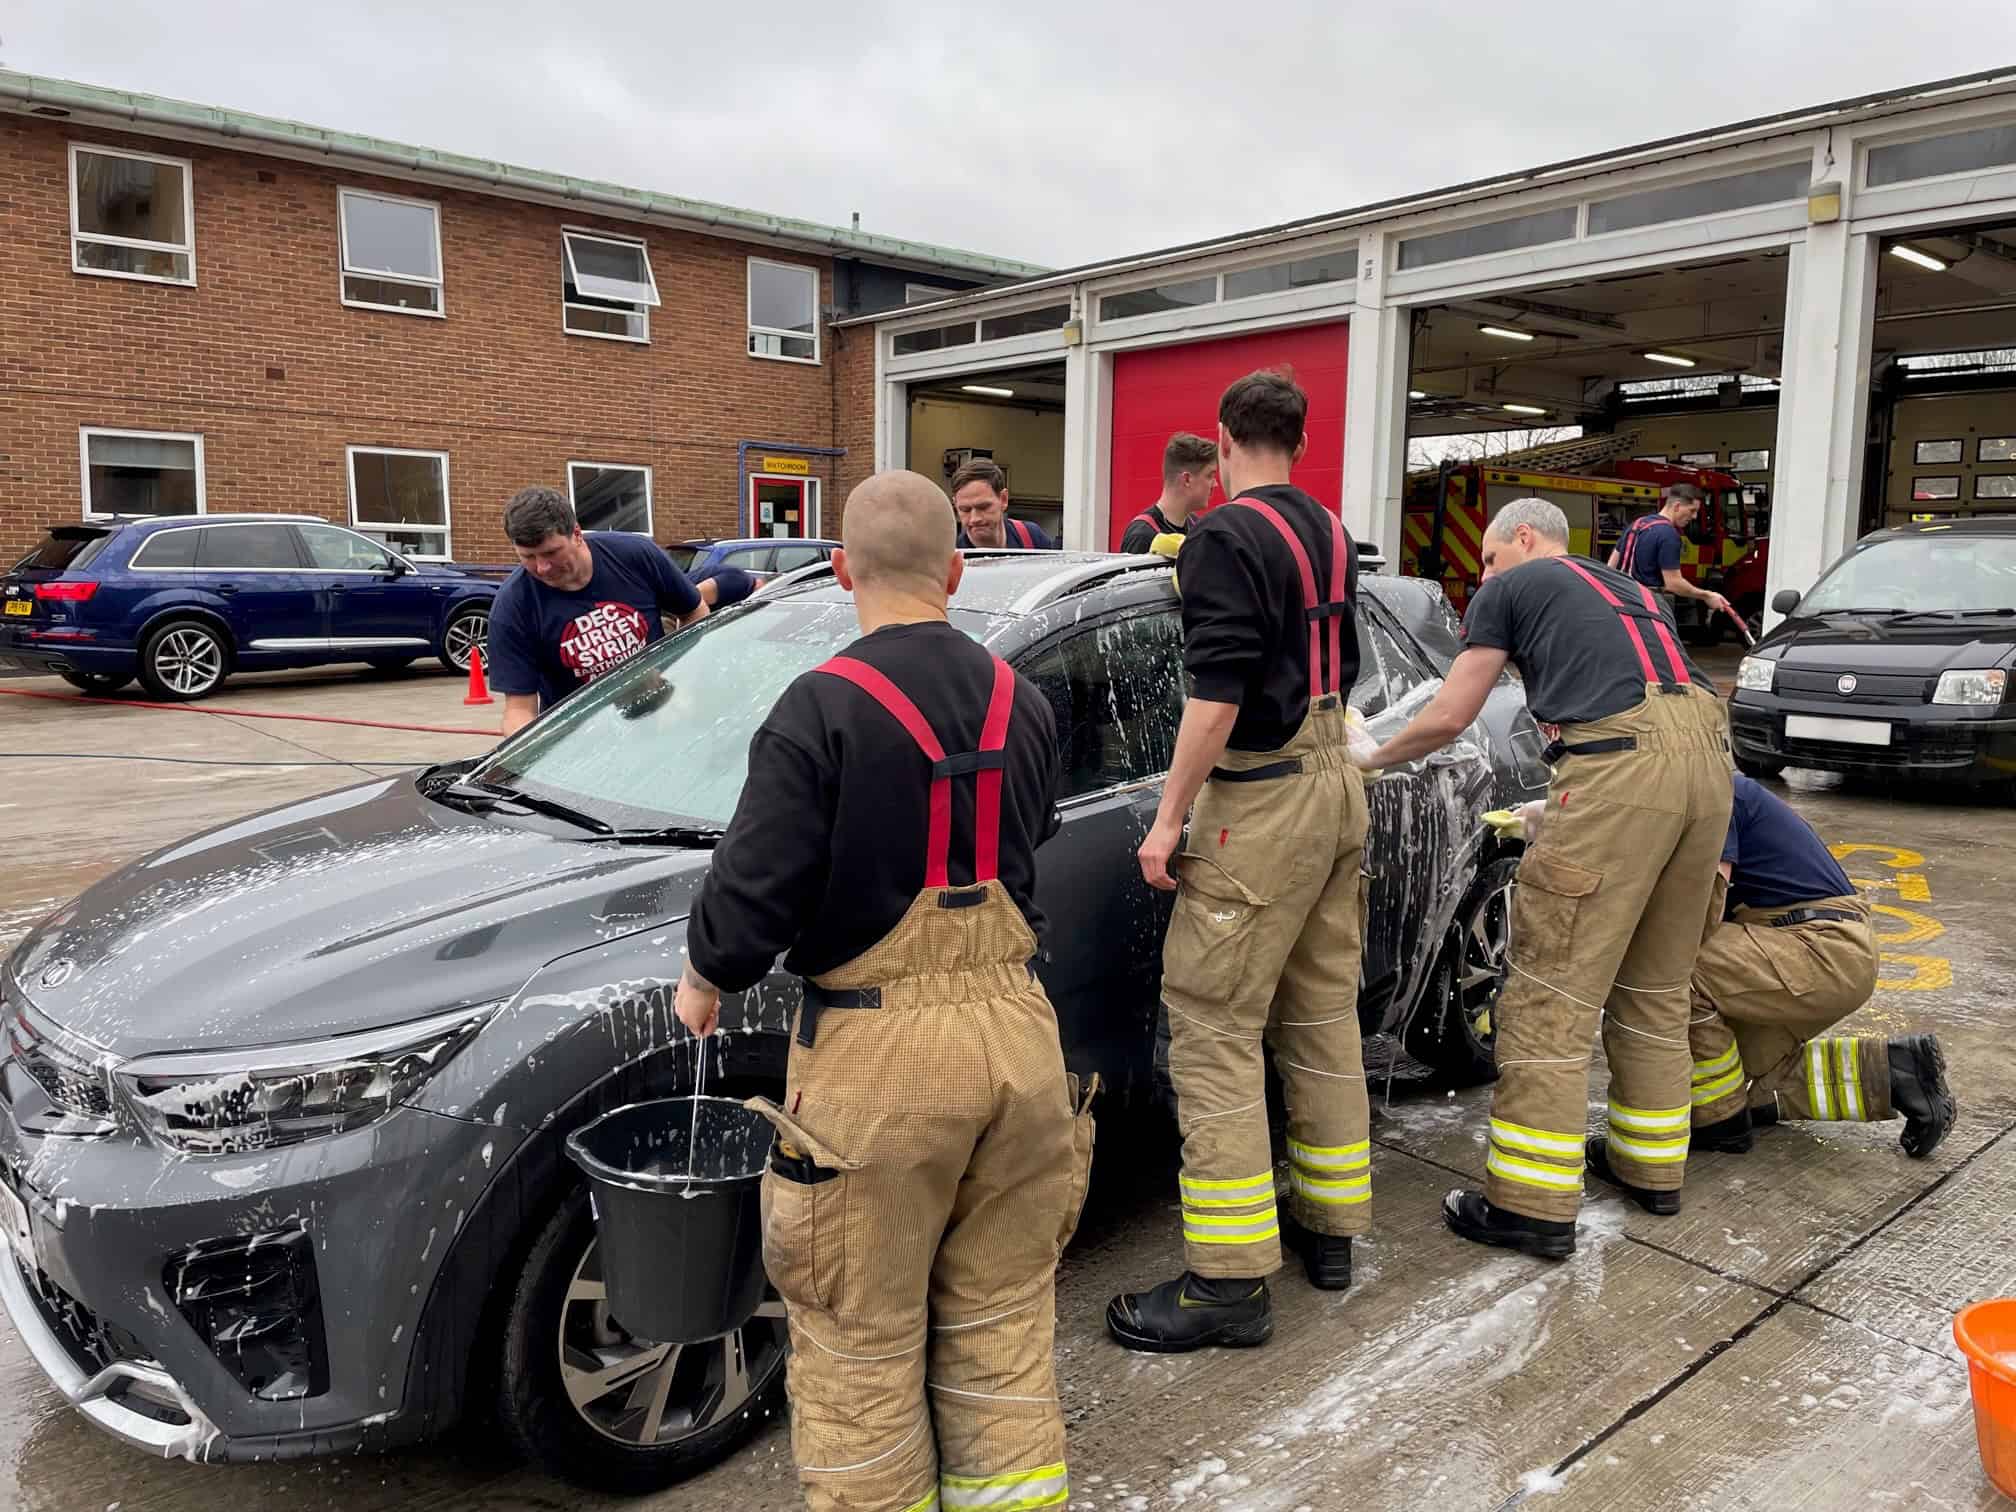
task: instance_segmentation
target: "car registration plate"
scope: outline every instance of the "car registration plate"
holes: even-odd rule
[[[30,616],[33,611],[33,601],[28,599],[8,599],[4,606],[6,614],[12,616]]]
[[[1887,747],[1893,742],[1893,728],[1888,722],[1796,715],[1787,715],[1785,722],[1785,733],[1788,738],[1826,741],[1850,744]]]
[[[18,1258],[25,1264],[39,1268],[27,1207],[6,1182],[0,1182],[0,1234]]]

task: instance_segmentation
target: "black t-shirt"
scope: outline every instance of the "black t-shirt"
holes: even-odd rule
[[[1736,907],[1781,908],[1856,895],[1855,887],[1816,832],[1782,800],[1749,777],[1734,775],[1734,802],[1722,859],[1731,864],[1730,903]]]
[[[1278,531],[1260,512],[1233,501],[1194,521],[1178,562],[1186,664],[1196,698],[1240,705],[1228,745],[1242,751],[1276,751],[1292,738],[1307,715],[1309,700],[1309,636],[1299,567]],[[1329,599],[1333,536],[1325,508],[1309,495],[1291,485],[1270,485],[1241,495],[1270,504],[1289,523],[1310,559],[1319,597]],[[1347,534],[1347,598],[1354,606],[1341,617],[1340,666],[1334,670],[1337,690],[1348,694],[1359,668],[1356,629],[1357,553]]]
[[[1648,679],[1619,614],[1598,591],[1561,560],[1540,557],[1484,581],[1470,599],[1461,628],[1465,646],[1506,650],[1521,672],[1530,713],[1542,723],[1578,724],[1620,713],[1643,702]],[[1575,563],[1602,582],[1619,601],[1643,605],[1638,586],[1629,577],[1579,557]],[[1668,675],[1665,649],[1647,621],[1641,621],[1641,632],[1659,681]],[[1675,630],[1672,642],[1691,680],[1712,691],[1713,686],[1686,657]],[[1187,590],[1188,548],[1181,565]],[[1671,627],[1671,613],[1662,604],[1659,611]]]
[[[1120,551],[1127,554],[1147,554],[1156,535],[1168,534],[1187,535],[1197,520],[1196,516],[1187,516],[1181,523],[1173,523],[1167,520],[1157,502],[1128,524],[1121,540]]]
[[[810,977],[844,965],[887,936],[924,887],[931,763],[899,721],[856,685],[828,673],[808,672],[792,682],[751,741],[747,782],[688,922],[688,947],[695,970],[724,990],[743,991],[763,977],[781,954],[789,971]],[[887,627],[853,642],[841,652],[880,671],[918,707],[949,756],[977,749],[994,684],[994,658],[967,636],[943,621]],[[1053,711],[1044,695],[1018,675],[1006,743],[999,844],[999,877],[1040,940],[1045,925],[1034,899],[1035,849],[1055,831],[1059,769]],[[969,774],[951,779],[953,820],[947,877],[954,886],[973,882],[976,779]]]
[[[1059,549],[1059,543],[1038,525],[1009,516],[1004,519],[1005,547],[996,549],[1035,549],[1052,550]],[[971,549],[973,544],[962,526],[955,535],[955,547],[960,550]]]
[[[1667,569],[1679,570],[1682,564],[1683,539],[1679,528],[1662,515],[1652,515],[1635,522],[1620,545],[1620,570],[1656,591],[1664,591],[1664,574]]]

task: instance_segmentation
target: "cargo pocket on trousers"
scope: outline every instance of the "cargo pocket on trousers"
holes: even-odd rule
[[[1213,1003],[1229,1003],[1244,983],[1258,919],[1292,871],[1293,859],[1285,845],[1247,841],[1230,854],[1212,855],[1189,849],[1180,855],[1180,888],[1166,937],[1164,960],[1164,983],[1175,977],[1178,989],[1193,999]]]
[[[1077,1075],[1066,1073],[1067,1102],[1072,1116],[1070,1172],[1066,1203],[1058,1231],[1055,1248],[1059,1258],[1075,1233],[1089,1186],[1095,1138],[1095,1124],[1091,1107],[1100,1087],[1100,1077],[1095,1073],[1082,1085]]]
[[[745,1104],[774,1124],[778,1137],[760,1185],[764,1264],[771,1283],[788,1304],[824,1311],[836,1311],[846,1266],[847,1193],[850,1173],[860,1168],[859,1163],[841,1156],[766,1099],[757,1098]]]
[[[1519,965],[1546,978],[1568,960],[1583,900],[1596,892],[1602,882],[1602,873],[1561,860],[1542,850],[1528,850],[1520,862],[1512,921],[1511,958]]]

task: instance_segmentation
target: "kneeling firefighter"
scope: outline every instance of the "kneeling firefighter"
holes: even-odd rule
[[[1063,1507],[1068,1499],[1064,1435],[1053,1364],[1055,1266],[1082,1204],[1092,1151],[1090,1100],[1065,1073],[1054,1012],[1031,967],[1044,923],[1034,904],[1035,850],[1057,828],[1054,717],[1044,696],[947,621],[947,600],[962,576],[947,496],[927,478],[898,471],[872,477],[848,498],[835,576],[853,591],[863,637],[790,685],[751,743],[746,786],[693,909],[677,1012],[697,1035],[713,1031],[720,991],[752,987],[780,955],[805,981],[781,1109],[759,1101],[779,1136],[763,1185],[764,1259],[789,1316],[793,1450],[809,1507],[867,1512]]]

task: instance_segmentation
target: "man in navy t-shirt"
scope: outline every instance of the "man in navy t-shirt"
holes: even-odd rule
[[[518,493],[505,508],[504,525],[521,563],[496,596],[489,625],[487,653],[490,682],[506,698],[501,732],[508,737],[578,687],[617,666],[665,633],[660,615],[669,613],[679,629],[705,616],[711,595],[696,587],[648,536],[618,532],[583,533],[568,498],[553,488],[532,486]]]
[[[962,551],[974,547],[1029,549],[1056,549],[1057,543],[1040,526],[1007,515],[1009,499],[1005,472],[991,460],[980,458],[968,462],[953,475],[949,491],[958,527],[954,545]]]
[[[1660,511],[1635,520],[1608,558],[1607,565],[1626,574],[1645,586],[1668,597],[1668,609],[1673,608],[1672,599],[1690,598],[1702,601],[1706,615],[1728,612],[1730,604],[1721,594],[1699,588],[1685,578],[1681,570],[1684,546],[1683,533],[1703,509],[1704,492],[1694,485],[1680,484],[1666,488]]]

